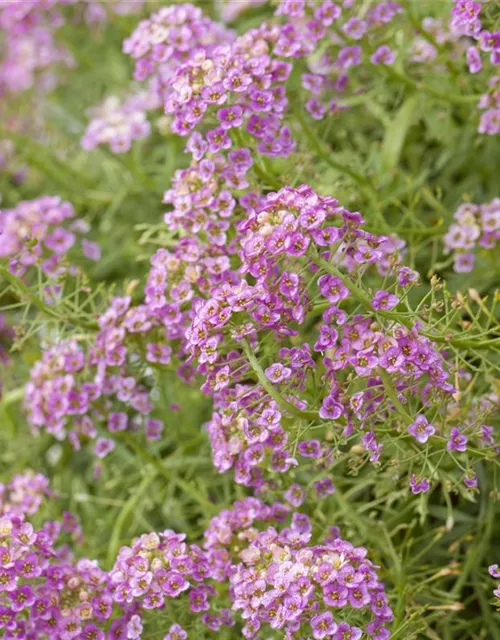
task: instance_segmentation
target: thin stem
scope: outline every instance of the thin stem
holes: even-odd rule
[[[462,339],[442,334],[435,334],[421,330],[420,333],[431,340],[435,342],[447,344],[462,349],[491,349],[500,345],[500,337],[484,341],[479,341],[472,339]],[[338,277],[350,291],[354,298],[369,308],[371,308],[371,300],[367,293],[353,282],[331,263],[319,256],[311,258],[315,263],[329,273]],[[413,325],[411,321],[401,313],[397,311],[388,311],[380,309],[376,312],[381,316],[399,323],[412,330]]]
[[[450,93],[443,93],[424,83],[417,81],[403,73],[396,70],[391,65],[380,65],[390,77],[401,82],[418,91],[422,91],[445,102],[462,105],[464,104],[477,103],[481,96],[477,95],[462,95]]]
[[[249,345],[245,342],[243,345],[244,352],[260,384],[276,403],[291,414],[298,418],[308,420],[318,420],[318,413],[315,411],[307,411],[301,410],[285,399],[281,395],[275,388],[265,375],[265,373]]]
[[[51,317],[58,320],[59,322],[66,321],[86,329],[93,330],[98,330],[98,325],[94,322],[88,322],[78,317],[72,316],[60,316],[59,313],[35,294],[31,292],[27,285],[26,285],[6,268],[0,265],[0,274],[11,284],[13,288],[18,290],[18,294],[36,307],[38,310]]]
[[[405,408],[399,399],[397,392],[394,388],[391,381],[390,377],[386,371],[379,366],[379,375],[383,383],[385,389],[397,412],[403,419],[406,425],[409,425],[413,423],[413,420],[407,412]]]
[[[369,189],[374,194],[378,193],[376,189],[368,178],[360,174],[334,159],[329,152],[325,150],[320,140],[316,135],[313,128],[307,123],[302,112],[298,108],[295,113],[303,131],[319,156],[328,163],[331,167],[348,176],[353,180],[362,186]]]

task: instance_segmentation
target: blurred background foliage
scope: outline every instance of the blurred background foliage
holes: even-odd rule
[[[299,68],[289,82],[289,97],[293,113],[290,124],[299,143],[297,153],[288,159],[266,160],[266,168],[278,185],[309,183],[321,193],[334,194],[342,204],[362,211],[372,232],[397,233],[408,245],[407,263],[422,273],[424,285],[418,295],[425,296],[434,273],[445,280],[450,291],[475,289],[481,295],[489,293],[488,310],[500,279],[499,256],[484,251],[471,274],[455,275],[442,251],[442,238],[461,201],[486,202],[499,195],[500,145],[494,136],[478,137],[474,101],[456,102],[448,96],[475,94],[475,78],[465,75],[439,74],[409,82],[374,68],[365,79],[367,90],[349,100],[351,109],[318,124],[304,112]],[[102,148],[88,153],[79,147],[90,109],[109,95],[124,95],[131,85],[132,63],[121,51],[121,43],[136,26],[138,15],[117,17],[93,27],[69,18],[60,35],[75,57],[77,68],[64,71],[64,80],[51,95],[37,97],[33,92],[1,106],[0,138],[10,138],[15,148],[17,170],[25,172],[24,181],[14,172],[0,173],[2,208],[44,194],[56,194],[72,202],[78,215],[92,223],[91,237],[100,243],[103,258],[88,270],[88,280],[79,285],[96,292],[95,309],[104,309],[110,288],[139,295],[153,250],[169,240],[162,226],[162,197],[176,169],[186,166],[185,141],[168,133],[162,113],[153,117],[153,134],[126,154],[114,155]],[[73,451],[67,443],[57,443],[47,434],[35,437],[29,432],[21,409],[22,386],[45,341],[70,329],[57,317],[49,318],[24,304],[6,282],[0,284],[0,305],[14,315],[22,345],[2,371],[5,390],[0,403],[0,481],[29,466],[48,475],[60,496],[59,509],[73,511],[83,523],[85,539],[78,553],[98,558],[108,568],[118,548],[140,532],[170,528],[188,532],[192,540],[198,538],[212,515],[246,493],[229,475],[219,475],[213,470],[206,436],[200,427],[210,416],[209,402],[171,373],[158,379],[156,411],[166,423],[165,437],[152,447],[125,436],[96,479],[91,453]],[[345,537],[368,548],[394,598],[397,626],[393,639],[426,638],[433,640],[500,640],[499,620],[490,605],[491,586],[483,566],[499,560],[500,510],[494,482],[479,468],[480,495],[458,500],[455,486],[445,487],[445,501],[437,491],[414,498],[394,490],[397,468],[370,469],[340,460],[334,471],[335,495],[310,506],[310,514],[321,532],[337,524]],[[430,12],[438,17],[449,14],[450,2],[407,2],[417,23]],[[272,14],[272,2],[240,16],[235,27],[242,32]],[[499,22],[500,2],[488,2],[492,25]],[[210,14],[217,15],[217,6],[206,1],[197,3]],[[398,33],[394,38],[403,47],[408,34]],[[147,2],[144,15],[162,3]],[[20,124],[13,132],[6,124],[13,118]],[[493,307],[493,321],[499,323],[498,309]],[[489,356],[498,364],[498,352]],[[492,386],[500,382],[490,375]]]

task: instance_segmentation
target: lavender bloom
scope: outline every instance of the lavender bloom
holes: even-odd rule
[[[373,298],[372,303],[373,308],[377,310],[390,310],[396,307],[399,302],[399,298],[395,295],[383,290],[379,290]]]
[[[466,446],[468,441],[468,437],[464,434],[460,432],[458,428],[454,427],[451,431],[450,438],[447,443],[447,447],[448,451],[453,452],[453,451],[464,452],[466,451]]]
[[[370,57],[370,61],[374,64],[381,64],[390,65],[394,63],[396,59],[396,56],[394,52],[389,46],[385,45],[380,45],[377,49]]]
[[[414,437],[418,442],[422,443],[426,443],[430,436],[434,435],[436,431],[433,425],[429,424],[426,417],[422,415],[418,415],[415,420],[415,422],[408,426],[408,433]]]
[[[415,473],[411,475],[410,482],[410,487],[413,494],[417,495],[420,493],[425,493],[429,491],[430,485],[429,481],[425,478],[418,478]]]

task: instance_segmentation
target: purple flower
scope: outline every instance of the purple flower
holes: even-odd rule
[[[127,414],[121,412],[110,412],[108,422],[108,427],[109,431],[113,433],[126,430],[127,426],[128,419]]]
[[[372,300],[372,305],[374,309],[379,310],[390,310],[396,307],[399,302],[399,298],[395,295],[388,292],[384,290],[379,290],[375,295]]]
[[[500,134],[500,108],[496,108],[492,109],[489,109],[483,113],[481,117],[480,122],[478,129],[479,133],[482,133],[490,135],[496,135]]]
[[[83,253],[89,260],[96,261],[100,260],[101,254],[101,250],[98,244],[90,241],[86,239],[82,239],[82,249]]]
[[[500,569],[498,564],[493,564],[495,565],[491,565],[488,567],[488,571],[491,576],[495,578],[500,578]]]
[[[371,55],[370,60],[373,64],[381,64],[390,65],[394,63],[396,56],[392,49],[386,45],[382,45],[377,48],[375,52]]]
[[[447,447],[448,451],[453,452],[453,451],[464,452],[466,451],[466,446],[468,441],[468,437],[459,431],[461,430],[455,427],[451,429],[450,438],[447,443]]]
[[[335,493],[336,489],[331,478],[326,477],[322,479],[314,482],[314,488],[319,497],[324,497],[331,494]]]
[[[173,598],[177,597],[181,593],[189,588],[189,583],[182,574],[176,571],[169,571],[165,577],[164,581],[162,583],[162,588],[166,595]]]
[[[91,623],[86,624],[82,631],[82,640],[105,640],[105,633],[101,630],[95,625]]]
[[[322,120],[326,113],[326,109],[323,104],[316,99],[312,98],[306,102],[305,106],[310,115],[316,120]]]
[[[410,283],[417,281],[419,277],[419,273],[418,272],[407,267],[403,265],[398,271],[398,284],[402,287],[406,287]]]
[[[322,419],[327,420],[335,420],[339,418],[342,414],[344,410],[342,405],[338,402],[332,396],[328,396],[323,399],[322,406],[319,411],[319,415]]]
[[[161,435],[164,428],[164,423],[160,420],[152,418],[147,418],[145,425],[145,434],[147,439],[151,441],[161,440]]]
[[[292,373],[291,369],[282,365],[278,363],[274,363],[265,370],[266,377],[272,382],[276,384],[282,382],[286,380],[290,377]]]
[[[459,253],[455,256],[454,263],[454,269],[456,273],[470,273],[474,266],[475,258],[472,253]]]
[[[165,635],[164,640],[185,640],[188,634],[179,624],[175,623],[169,629],[167,635]]]
[[[477,48],[475,47],[469,47],[467,51],[466,57],[467,63],[469,70],[472,74],[478,73],[482,69],[482,65],[481,56]]]
[[[326,612],[316,615],[311,618],[311,628],[313,632],[313,636],[316,640],[320,640],[328,636],[332,636],[335,632],[337,630],[337,626],[334,621],[331,612]]]
[[[241,126],[243,121],[243,108],[238,105],[234,105],[222,108],[218,111],[217,115],[223,129],[226,130],[233,128],[237,128]]]
[[[299,443],[297,448],[299,453],[304,457],[309,458],[319,458],[321,454],[321,445],[319,441],[315,440],[307,440]]]
[[[169,345],[154,343],[148,343],[147,346],[146,361],[153,363],[159,363],[165,365],[170,363],[171,359],[172,349]]]
[[[107,438],[101,437],[97,439],[94,449],[97,456],[101,459],[105,457],[114,449],[115,445],[114,441]]]
[[[297,484],[292,484],[289,488],[284,494],[284,496],[288,503],[297,508],[302,504],[305,498],[305,492],[302,486]]]
[[[352,627],[346,623],[339,623],[337,631],[334,637],[335,640],[359,640],[363,634],[361,629],[357,627]]]
[[[427,418],[420,414],[416,416],[415,422],[408,426],[408,433],[414,437],[417,441],[423,444],[429,439],[429,437],[435,434],[436,430],[433,425],[429,424]]]
[[[473,473],[469,473],[465,475],[464,475],[463,479],[464,483],[467,488],[474,489],[478,487],[478,479],[477,474]]]
[[[339,608],[345,607],[347,603],[348,595],[348,590],[346,587],[339,585],[335,583],[330,583],[332,584],[327,584],[324,590],[324,598],[325,604],[332,607]]]
[[[362,20],[356,17],[352,17],[343,25],[342,30],[351,38],[355,40],[360,40],[366,32],[367,28],[367,24]]]
[[[337,58],[337,63],[340,69],[347,70],[352,66],[356,66],[361,63],[362,55],[362,49],[358,46],[353,46],[351,47],[343,47],[339,52]]]
[[[127,638],[131,640],[136,640],[141,638],[143,627],[141,619],[139,615],[133,615],[127,625]]]
[[[412,474],[410,481],[410,486],[412,493],[416,495],[420,493],[425,493],[429,490],[430,486],[429,481],[425,478],[417,478],[416,474]]]
[[[62,255],[68,252],[70,248],[74,245],[76,239],[74,234],[67,231],[60,227],[59,227],[46,237],[45,241],[45,245],[57,255]]]
[[[338,332],[334,328],[327,325],[321,325],[320,329],[320,333],[318,339],[314,345],[314,350],[322,352],[333,347],[336,343],[338,338]]]

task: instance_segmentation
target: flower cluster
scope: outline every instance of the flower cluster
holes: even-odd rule
[[[83,4],[85,21],[89,24],[101,24],[107,22],[111,15],[128,15],[140,13],[143,9],[146,0],[107,0],[104,2],[101,0],[86,0]],[[78,0],[72,0],[70,1],[78,3]]]
[[[164,7],[152,15],[150,19],[141,21],[132,35],[124,41],[123,50],[136,61],[135,76],[136,80],[142,80],[156,73],[166,65],[172,70],[188,61],[198,49],[202,50],[230,37],[231,33],[222,26],[205,17],[201,9],[191,4],[187,3],[182,5],[173,5]]]
[[[206,554],[199,546],[185,542],[186,536],[167,529],[163,532],[146,534],[135,540],[131,547],[122,547],[110,574],[114,587],[113,599],[119,603],[139,602],[145,610],[162,609],[168,599],[177,599],[184,593],[188,598],[190,614],[200,614],[200,621],[213,631],[219,630],[221,626],[230,626],[234,623],[229,610],[224,609],[218,614],[207,613],[211,610],[210,599],[216,595],[216,590],[210,582],[210,566]],[[174,632],[171,628],[170,633],[174,638]],[[129,637],[142,637],[138,635]]]
[[[186,536],[170,530],[142,535],[129,546],[122,547],[110,572],[100,569],[97,562],[87,559],[74,560],[68,547],[60,544],[60,537],[64,533],[79,537],[79,529],[74,517],[65,512],[62,522],[47,522],[37,529],[29,521],[39,511],[42,498],[51,495],[45,476],[29,474],[15,476],[7,486],[0,485],[0,628],[7,639],[25,637],[70,640],[141,639],[147,612],[166,608],[168,600],[185,597],[190,611],[213,633],[225,626],[233,626],[239,611],[245,623],[243,636],[260,638],[259,629],[282,629],[288,639],[307,630],[316,638],[332,637],[359,639],[362,624],[371,638],[389,638],[385,624],[393,618],[383,586],[378,579],[375,566],[366,558],[366,549],[354,547],[339,537],[336,529],[320,544],[312,544],[312,527],[308,517],[278,503],[268,506],[253,497],[238,502],[212,519],[205,532],[203,547],[187,542]],[[186,638],[185,630],[175,622],[165,637],[169,640]],[[229,581],[229,590],[221,587]],[[281,529],[267,526],[271,522]]]
[[[7,517],[5,516],[21,518],[25,516],[31,516],[37,513],[44,497],[52,495],[49,486],[48,480],[44,475],[27,472],[13,476],[7,484],[0,484],[0,517]]]
[[[10,271],[22,277],[32,265],[37,265],[48,277],[55,278],[65,271],[68,253],[77,244],[80,235],[85,233],[90,229],[84,220],[76,218],[72,205],[56,196],[46,196],[33,200],[20,202],[15,208],[0,210],[0,258],[9,258]],[[82,238],[81,245],[83,254],[92,261],[100,258],[99,247],[93,242]]]
[[[482,4],[473,0],[455,0],[454,3],[450,25],[455,32],[467,37],[471,43],[466,52],[466,59],[469,70],[472,74],[479,73],[483,67],[483,59],[487,57],[494,69],[500,65],[500,31],[491,31],[483,26],[481,16]],[[479,108],[484,111],[481,117],[479,128],[479,132],[491,135],[500,135],[500,95],[499,90],[500,76],[494,76],[489,81],[488,89],[479,102]]]
[[[107,436],[127,430],[136,430],[144,426],[147,439],[159,439],[163,426],[162,422],[149,416],[153,410],[150,389],[140,381],[147,376],[147,372],[133,367],[135,346],[127,339],[141,331],[149,331],[152,327],[145,307],[130,308],[130,297],[114,298],[108,310],[98,319],[101,329],[97,335],[93,346],[87,351],[74,340],[67,340],[45,351],[42,358],[32,369],[30,381],[26,387],[25,398],[29,421],[37,431],[43,428],[60,440],[68,436],[73,446],[78,449],[82,443],[96,438],[95,449],[97,455],[104,458],[114,447],[114,441]],[[155,367],[170,362],[171,348],[161,343],[161,330],[157,342],[147,343],[147,353],[141,354],[140,362],[146,361]],[[152,330],[148,335],[152,340],[154,335]]]
[[[166,8],[153,15],[150,21],[143,22],[129,40],[125,42],[124,50],[138,60],[135,77],[139,80],[148,77],[167,62],[171,71],[164,81],[163,98],[166,112],[173,115],[172,131],[181,135],[188,135],[203,118],[209,107],[215,109],[219,126],[210,132],[213,138],[226,137],[228,130],[242,126],[243,121],[248,123],[247,131],[259,141],[259,150],[268,155],[288,155],[294,147],[288,128],[281,126],[280,119],[288,104],[285,95],[284,86],[292,67],[270,56],[272,39],[277,35],[274,30],[265,26],[248,32],[238,39],[203,16],[199,8],[188,5]]]
[[[75,561],[67,547],[59,543],[62,533],[70,534],[78,539],[80,534],[78,525],[72,515],[64,513],[62,522],[47,522],[37,529],[28,519],[38,512],[43,497],[50,495],[47,479],[42,475],[24,474],[14,477],[8,485],[0,485],[0,626],[2,637],[10,640],[22,638],[39,638],[48,637],[63,640],[102,640],[106,637],[118,640],[134,618],[135,607],[120,606],[120,616],[113,621],[106,636],[103,627],[118,610],[111,597],[114,590],[109,573],[100,569],[96,561],[82,559]]]
[[[149,90],[143,91],[131,96],[121,103],[117,96],[109,96],[100,107],[93,109],[94,117],[90,122],[81,141],[82,147],[87,150],[92,150],[101,145],[108,145],[113,153],[123,153],[129,151],[134,140],[145,138],[150,135],[151,127],[147,119],[147,112],[158,108],[159,104],[157,88],[152,84]]]
[[[72,66],[74,63],[73,58],[67,49],[58,45],[55,40],[54,35],[64,22],[62,15],[57,9],[57,4],[66,4],[72,1],[51,0],[47,2],[39,0],[30,0],[20,3],[15,0],[6,0],[0,8],[0,33],[2,37],[0,44],[0,92],[18,92],[27,90],[37,82],[42,89],[51,89],[56,81],[52,68],[57,65]]]
[[[365,82],[362,77],[353,88],[353,74],[367,65],[393,65],[397,54],[385,41],[384,34],[386,28],[403,9],[398,3],[390,1],[374,4],[361,18],[356,3],[335,3],[328,1],[321,3],[311,1],[297,2],[282,0],[276,12],[277,16],[284,16],[287,21],[281,30],[276,49],[281,56],[294,58],[307,57],[308,72],[302,74],[302,86],[310,96],[305,102],[305,108],[314,119],[320,120],[344,109],[340,99],[349,87],[354,94],[363,90]]]
[[[197,302],[187,335],[188,347],[198,362],[198,370],[206,379],[202,389],[213,396],[215,412],[207,428],[212,443],[214,463],[221,472],[235,466],[235,480],[251,486],[262,486],[261,468],[283,473],[298,464],[290,449],[295,448],[300,455],[322,463],[330,457],[330,449],[289,438],[290,427],[297,419],[337,430],[343,438],[358,437],[373,463],[379,461],[383,448],[376,427],[393,423],[396,435],[400,420],[411,436],[422,443],[422,435],[436,433],[421,428],[424,416],[412,418],[403,406],[411,396],[429,408],[455,392],[442,356],[418,325],[406,325],[404,315],[393,311],[417,278],[416,273],[400,264],[393,239],[364,232],[361,214],[344,209],[334,198],[317,196],[307,185],[297,189],[285,188],[266,197],[238,227],[241,249],[240,282],[213,286],[205,302]],[[392,290],[380,289],[370,295],[368,289],[354,284],[373,277],[374,266],[383,272]]]
[[[466,203],[460,205],[454,215],[455,222],[449,228],[444,238],[445,251],[454,255],[454,268],[457,273],[466,273],[473,270],[475,259],[475,252],[478,247],[490,250],[495,248],[500,238],[500,199],[496,198],[489,203],[481,205]]]
[[[385,624],[393,619],[384,588],[378,579],[374,565],[366,558],[367,549],[357,548],[340,538],[336,529],[332,528],[328,537],[317,544],[311,544],[313,536],[311,522],[305,514],[292,512],[289,526],[285,526],[290,509],[280,504],[265,506],[260,500],[249,498],[235,504],[212,520],[205,534],[205,545],[210,556],[215,558],[220,580],[225,572],[230,576],[233,609],[240,612],[245,622],[242,632],[245,638],[262,637],[271,629],[278,629],[284,634],[283,638],[308,637],[358,640],[366,631],[369,637],[383,639],[391,636]],[[237,554],[237,560],[227,569],[227,560]],[[270,522],[274,524],[260,531],[260,523]]]

